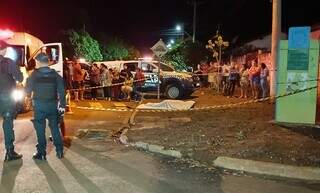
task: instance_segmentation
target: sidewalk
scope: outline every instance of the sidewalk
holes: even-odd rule
[[[136,126],[129,130],[128,135],[130,141],[135,142],[139,141],[163,146],[167,149],[175,149],[181,152],[184,157],[188,157],[206,163],[211,164],[215,158],[222,156],[268,162],[299,166],[311,166],[320,167],[320,129],[298,128],[289,129],[270,123],[273,118],[275,108],[273,104],[265,103],[256,103],[229,109],[224,109],[207,111],[162,113],[145,113],[139,112],[136,117]],[[236,98],[227,99],[226,97],[210,94],[205,91],[198,91],[195,95],[199,98],[192,99],[197,101],[196,106],[209,106],[244,101]]]

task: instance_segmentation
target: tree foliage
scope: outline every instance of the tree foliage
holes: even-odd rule
[[[139,52],[132,46],[130,46],[121,39],[119,38],[112,38],[108,40],[102,45],[102,51],[103,59],[106,60],[125,60],[134,59],[140,56]]]
[[[187,70],[189,66],[195,68],[200,62],[204,60],[208,60],[209,54],[209,53],[204,47],[201,43],[197,42],[193,43],[192,40],[188,40],[177,42],[162,58],[165,62],[169,63],[174,66],[176,70]]]
[[[217,30],[217,32],[216,34],[212,39],[208,40],[208,44],[206,46],[207,49],[212,52],[212,57],[216,59],[218,63],[220,63],[223,52],[223,50],[224,50],[229,47],[229,43],[228,41],[224,41],[222,35],[221,36]]]
[[[101,53],[100,48],[99,42],[92,37],[89,33],[83,30],[79,31],[72,30],[68,30],[66,33],[67,36],[70,44],[73,50],[75,56],[79,58],[82,57],[86,59],[86,60],[90,62],[95,61],[101,61],[103,58]]]

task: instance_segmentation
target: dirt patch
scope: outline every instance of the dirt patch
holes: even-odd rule
[[[141,141],[164,146],[169,149],[173,148],[181,151],[185,156],[205,162],[210,163],[218,156],[226,156],[263,161],[267,161],[286,164],[304,166],[320,166],[320,141],[319,137],[320,129],[312,129],[312,133],[305,128],[298,128],[290,129],[270,123],[274,118],[274,104],[264,103],[255,103],[230,109],[190,112],[181,112],[156,114],[148,113],[138,113],[137,117],[142,120],[144,116],[150,116],[154,115],[164,119],[175,117],[191,117],[191,122],[179,123],[173,121],[168,123],[166,128],[159,128],[136,130],[129,131],[128,136],[131,141]],[[225,104],[242,101],[239,99],[227,99],[226,97],[209,94],[204,91],[199,91],[196,106]]]

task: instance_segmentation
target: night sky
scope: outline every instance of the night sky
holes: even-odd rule
[[[103,34],[108,37],[113,36],[121,37],[138,48],[144,53],[161,37],[166,41],[176,37],[165,35],[174,30],[174,26],[178,23],[182,24],[187,32],[192,34],[192,25],[193,7],[189,5],[187,0],[119,0],[115,1],[109,0],[44,0],[40,1],[34,0],[0,0],[0,28],[7,28],[18,31],[24,30],[39,37],[46,42],[51,41],[57,41],[57,35],[59,31],[71,28],[79,29],[84,28],[96,37],[100,37]],[[271,32],[271,22],[272,4],[270,0],[202,0],[202,4],[198,7],[197,30],[197,40],[205,43],[215,32],[219,28],[229,41],[235,40],[239,43]],[[316,1],[310,0],[282,0],[282,31],[287,32],[289,26],[306,25],[312,25],[320,22],[320,14],[319,7],[314,5]]]

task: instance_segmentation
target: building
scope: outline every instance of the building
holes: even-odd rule
[[[245,46],[249,46],[254,48],[262,50],[271,51],[271,46],[272,34],[267,34],[269,35],[262,36],[261,38],[255,39],[244,44]],[[282,32],[280,35],[280,39],[283,40],[287,39],[287,34],[286,34]]]
[[[312,27],[311,37],[312,39],[316,39],[320,40],[320,23],[318,24],[317,24],[313,26]]]
[[[272,38],[271,34],[269,34],[253,40],[243,44],[242,49],[247,50],[248,51],[242,54],[243,55],[233,56],[232,62],[233,61],[237,63],[250,63],[251,60],[256,59],[257,59],[259,63],[265,63],[268,67],[269,69],[273,69],[271,66],[271,38]],[[311,39],[316,39],[320,40],[320,23],[316,24],[311,27]],[[281,33],[280,38],[282,40],[288,39],[287,34],[283,33]]]

